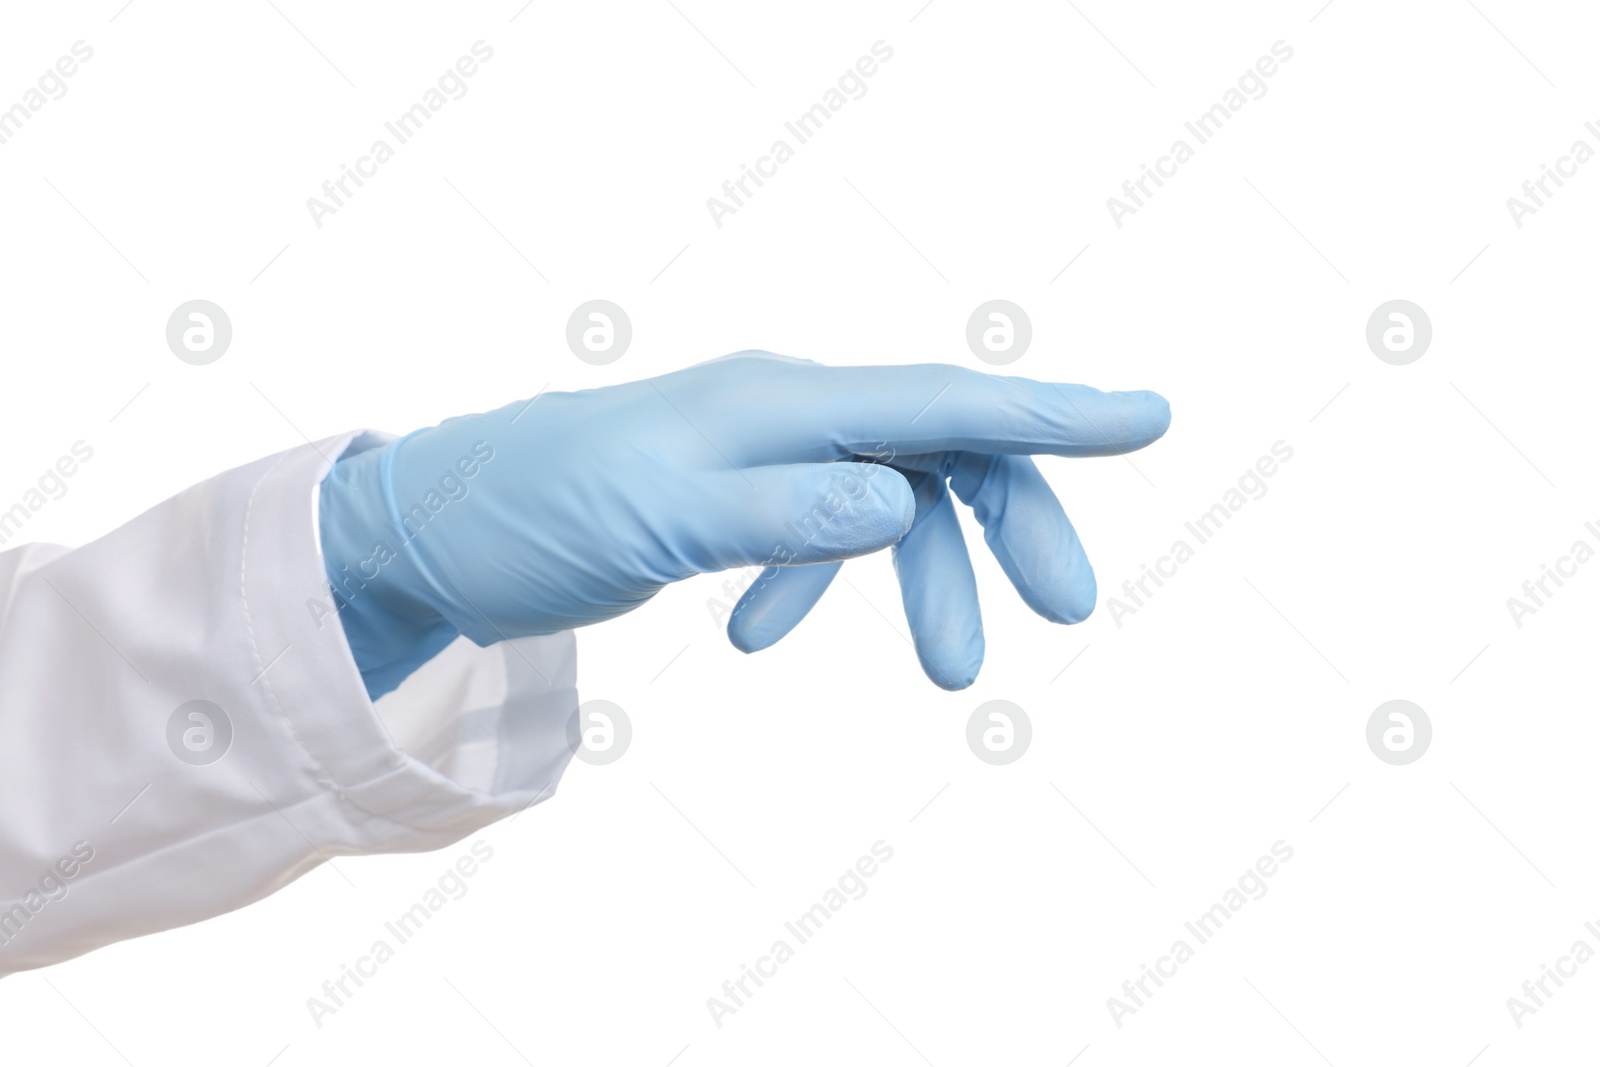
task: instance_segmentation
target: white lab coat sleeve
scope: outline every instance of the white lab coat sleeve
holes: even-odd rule
[[[438,849],[551,795],[573,752],[568,734],[576,704],[574,639],[570,632],[479,647],[460,638],[374,705],[364,689],[329,592],[316,527],[317,488],[336,457],[394,439],[366,430],[322,440],[222,473],[167,500],[96,541],[75,549],[33,544],[0,552],[0,976],[53,963],[115,941],[192,923],[260,900],[324,862],[345,855]]]

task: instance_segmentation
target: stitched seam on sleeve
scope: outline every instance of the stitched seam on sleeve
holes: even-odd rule
[[[302,740],[291,717],[286,713],[274,688],[263,673],[266,667],[254,628],[246,578],[250,536],[254,503],[261,486],[299,449],[291,449],[283,454],[253,485],[246,503],[240,552],[239,589],[243,609],[247,635],[258,672],[258,680],[265,690],[272,708],[301,752],[315,766],[318,783],[342,795],[344,790]]]

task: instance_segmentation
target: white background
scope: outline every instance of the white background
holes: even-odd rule
[[[1054,627],[1022,606],[969,521],[989,649],[975,687],[946,694],[920,675],[885,555],[852,562],[811,617],[777,648],[747,658],[729,647],[706,607],[722,580],[703,577],[579,638],[580,692],[626,708],[635,741],[614,765],[573,764],[555,799],[480,835],[495,855],[432,924],[319,1029],[305,1006],[471,843],[428,855],[338,860],[245,911],[12,978],[0,986],[3,1058],[96,1064],[569,1063],[1062,1063],[1493,1064],[1572,1061],[1591,1047],[1600,963],[1590,963],[1519,1029],[1505,1003],[1600,919],[1600,867],[1593,848],[1597,563],[1517,628],[1505,603],[1600,518],[1593,478],[1594,246],[1600,163],[1590,164],[1519,230],[1504,202],[1600,118],[1594,14],[1583,5],[1351,0],[1203,5],[901,3],[744,5],[709,0],[347,5],[98,0],[80,5],[7,5],[0,40],[0,106],[8,106],[80,38],[95,55],[0,153],[5,389],[0,501],[9,506],[78,438],[96,453],[27,536],[76,545],[212,473],[352,426],[403,431],[535,393],[629,381],[751,346],[838,363],[976,362],[963,337],[973,307],[998,296],[1028,310],[1035,340],[1007,374],[1163,392],[1175,413],[1168,437],[1130,460],[1042,461],[1096,563],[1103,603],[1081,626]],[[1104,203],[1281,39],[1295,52],[1249,104],[1120,230]],[[745,1007],[716,1027],[705,1004],[880,838],[895,856]],[[1147,605],[1117,627],[1104,603],[1281,439],[1295,456]],[[719,230],[704,204],[881,39],[895,50],[867,87]],[[495,57],[320,230],[304,205],[481,38]],[[1106,1005],[1279,839],[1295,854],[1226,928],[1119,1029]],[[1033,721],[1032,749],[1007,768],[984,765],[965,746],[966,718],[987,699],[1014,700]],[[1363,339],[1368,314],[1392,298],[1415,300],[1433,319],[1433,346],[1409,367],[1380,363]],[[566,351],[566,316],[596,296],[628,310],[635,341],[618,363],[592,368]],[[1368,715],[1391,698],[1415,700],[1433,720],[1432,748],[1410,767],[1380,763],[1364,741]],[[235,340],[215,365],[180,364],[163,339],[171,309],[200,297],[227,309]]]

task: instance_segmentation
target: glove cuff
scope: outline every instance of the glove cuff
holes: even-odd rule
[[[377,448],[343,455],[334,465],[320,487],[318,521],[324,564],[351,651],[372,700],[390,691],[452,641],[460,633],[440,608],[448,603],[416,542],[417,534],[408,527],[394,503],[391,472],[395,454],[411,434]]]

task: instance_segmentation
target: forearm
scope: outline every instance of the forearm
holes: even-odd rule
[[[0,554],[0,811],[0,974],[47,965],[108,943],[202,920],[259,900],[330,859],[343,855],[438,848],[551,794],[570,757],[565,726],[576,703],[571,635],[518,642],[515,665],[507,652],[456,641],[377,707],[369,697],[331,602],[311,508],[328,463],[350,443],[381,444],[375,436],[342,435],[229,471],[176,495],[94,542],[72,550],[34,544]]]

